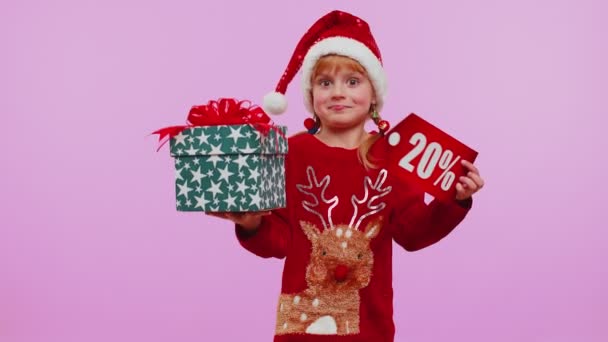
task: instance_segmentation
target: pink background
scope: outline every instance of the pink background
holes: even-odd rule
[[[175,212],[173,171],[167,147],[156,154],[157,142],[148,134],[157,128],[184,123],[189,106],[223,96],[261,101],[261,97],[276,84],[299,37],[322,14],[337,7],[367,19],[381,48],[389,80],[389,96],[383,115],[394,124],[410,112],[417,113],[481,152],[477,164],[487,182],[467,220],[443,242],[414,254],[396,248],[394,257],[395,319],[398,341],[607,341],[608,313],[607,234],[605,124],[608,69],[606,5],[600,0],[402,1],[386,5],[376,1],[214,1],[60,0],[56,1],[6,0],[0,4],[0,161],[0,341],[268,341],[272,337],[282,262],[254,257],[238,246],[230,224],[201,214]],[[298,79],[289,88],[290,110],[274,121],[288,125],[291,133],[301,130],[304,113]]]

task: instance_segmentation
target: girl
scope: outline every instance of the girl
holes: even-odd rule
[[[367,24],[363,20],[345,12],[334,11],[319,19],[302,38],[275,92],[265,97],[265,110],[276,114],[285,110],[286,102],[283,97],[288,84],[301,67],[305,105],[314,117],[307,120],[308,133],[295,135],[289,139],[289,153],[286,158],[286,192],[288,207],[269,212],[212,214],[236,222],[236,236],[243,247],[261,257],[285,258],[281,292],[277,309],[274,341],[393,341],[395,330],[392,317],[392,240],[409,251],[419,250],[437,242],[450,233],[466,215],[472,204],[471,196],[484,185],[478,171],[471,163],[463,161],[463,165],[471,171],[459,181],[455,200],[447,202],[434,201],[425,205],[422,193],[408,184],[404,184],[383,165],[382,151],[372,148],[388,127],[377,115],[383,106],[386,84],[379,51]],[[369,118],[379,125],[379,134],[366,133],[364,126]]]

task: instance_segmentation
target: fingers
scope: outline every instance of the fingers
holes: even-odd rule
[[[479,170],[470,162],[466,160],[463,159],[461,162],[461,164],[467,168],[474,173],[475,173],[479,174]]]
[[[226,213],[220,212],[205,212],[206,215],[216,217],[222,218],[226,218]]]
[[[262,211],[260,212],[205,212],[206,215],[220,218],[229,220],[238,223],[242,222],[249,219],[258,217],[271,215],[273,211]]]
[[[478,188],[477,184],[470,178],[469,177],[461,176],[459,179],[462,185],[468,190],[476,191]]]
[[[467,177],[468,177],[474,181],[477,186],[478,189],[484,188],[483,187],[485,183],[484,181],[478,173],[469,172],[467,175]]]
[[[480,175],[480,173],[478,169],[475,165],[470,162],[466,160],[462,160],[462,165],[471,170],[466,173],[466,177],[470,178],[476,185],[476,189],[478,190],[482,188],[485,184],[485,183],[483,179]]]
[[[455,187],[456,187],[457,194],[463,194],[465,190],[464,189],[464,188],[461,183],[457,183]]]
[[[469,197],[471,197],[470,196],[464,188],[462,184],[461,183],[457,183],[455,187],[456,189],[456,199],[459,200],[463,200]]]

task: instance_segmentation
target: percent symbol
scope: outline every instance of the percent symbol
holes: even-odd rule
[[[451,170],[454,165],[460,160],[460,156],[457,156],[452,162],[452,157],[453,153],[449,150],[444,151],[438,164],[440,168],[445,171],[437,178],[433,184],[436,186],[439,181],[443,180],[441,184],[441,188],[445,191],[449,189],[455,179],[455,174]]]
[[[432,174],[437,166],[445,171],[434,181],[433,185],[436,186],[441,180],[441,189],[447,191],[451,186],[455,178],[455,174],[451,170],[454,165],[460,160],[460,155],[453,159],[453,152],[450,150],[443,151],[442,146],[436,142],[432,142],[427,145],[427,137],[422,133],[419,132],[412,135],[409,142],[415,147],[407,153],[399,162],[399,166],[412,173],[415,167],[410,162],[421,153],[423,153],[416,168],[416,172],[419,177],[423,179],[428,179]],[[395,146],[399,144],[401,137],[399,133],[395,132],[390,135],[388,140],[390,145]]]

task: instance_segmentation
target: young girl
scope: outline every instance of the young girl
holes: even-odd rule
[[[387,127],[377,114],[382,108],[386,87],[380,54],[367,24],[361,19],[344,12],[334,11],[319,19],[302,38],[274,94],[267,96],[264,103],[267,111],[278,114],[286,109],[286,103],[282,97],[288,84],[300,68],[306,107],[313,115],[313,120],[308,119],[309,132],[289,138],[289,153],[286,158],[286,193],[288,207],[263,213],[234,213],[212,214],[236,222],[236,236],[243,247],[261,257],[285,258],[281,292],[277,307],[275,341],[392,341],[394,337],[392,285],[392,240],[410,252],[435,244],[452,231],[466,215],[472,203],[471,196],[484,185],[476,167],[463,160],[463,165],[471,171],[456,184],[457,194],[453,201],[424,203],[423,193],[396,178],[383,164],[382,151],[373,148],[373,143],[382,136]],[[379,125],[379,134],[369,134],[363,126],[370,118]]]

